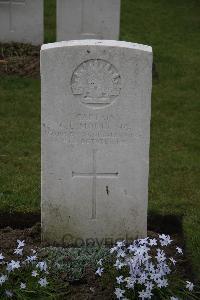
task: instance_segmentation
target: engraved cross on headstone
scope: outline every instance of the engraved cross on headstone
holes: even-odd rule
[[[9,5],[9,27],[10,31],[14,31],[13,22],[13,5],[25,5],[25,0],[0,0],[0,4],[5,4]]]
[[[96,184],[97,178],[102,177],[118,177],[119,173],[118,172],[108,173],[109,172],[101,173],[97,172],[96,167],[96,154],[97,150],[95,149],[93,149],[93,163],[92,172],[76,172],[72,171],[72,177],[92,177],[92,214],[92,219],[96,219]]]

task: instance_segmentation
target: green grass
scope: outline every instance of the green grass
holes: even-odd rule
[[[186,243],[187,253],[191,257],[196,276],[200,277],[200,216],[200,106],[199,102],[200,62],[200,52],[199,48],[200,42],[200,1],[194,0],[122,0],[121,23],[120,39],[135,42],[152,45],[154,53],[154,60],[159,77],[153,81],[150,162],[149,202],[149,213],[163,214],[183,215],[183,227]],[[2,211],[40,211],[40,206],[40,84],[38,80],[11,77],[0,78],[0,171],[0,206]],[[51,42],[55,40],[55,1],[45,0],[45,42]]]

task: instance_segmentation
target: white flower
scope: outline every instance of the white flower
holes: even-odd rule
[[[123,295],[125,292],[126,291],[119,288],[116,288],[115,290],[115,294],[117,298],[117,299],[121,299],[125,296]]]
[[[154,285],[151,281],[147,281],[145,284],[146,289],[150,291],[154,288]]]
[[[176,247],[176,249],[179,254],[183,254],[183,252],[181,248],[180,247]]]
[[[116,277],[116,279],[118,284],[120,284],[124,282],[123,276],[122,275],[118,277]]]
[[[124,251],[121,249],[120,248],[117,252],[117,257],[125,257],[126,255],[125,251]]]
[[[180,300],[176,297],[172,296],[171,298],[170,296],[170,300]]]
[[[138,283],[140,284],[144,284],[148,279],[148,277],[146,273],[144,272],[142,273],[141,273],[140,277],[138,279]]]
[[[1,252],[0,254],[0,260],[3,260],[5,258],[2,254]]]
[[[110,251],[111,254],[119,249],[115,246],[116,247],[111,248]]]
[[[142,290],[143,291],[139,292],[139,298],[142,298],[142,300],[147,299],[151,299],[152,294],[153,295],[150,291],[146,291]]]
[[[117,259],[115,264],[113,265],[117,268],[115,269],[120,269],[124,266],[126,265],[126,264],[122,262],[118,259]]]
[[[16,269],[20,268],[20,263],[21,262],[17,261],[12,260],[11,262],[7,264],[7,266],[6,270],[9,272],[14,271],[12,270]]]
[[[149,246],[157,246],[157,241],[154,237],[154,239],[150,239],[149,242]]]
[[[131,246],[130,244],[128,248],[129,252],[136,252],[134,251],[138,248],[136,246],[131,244]]]
[[[169,235],[161,234],[163,235],[159,235],[161,246],[166,246],[170,244],[171,244],[172,240],[171,240]]]
[[[40,261],[42,262],[37,262],[39,263],[35,266],[41,270],[39,271],[47,271],[47,265],[45,261]]]
[[[148,239],[150,238],[146,237],[148,238],[139,239],[138,242],[139,240],[139,245],[144,245],[148,244]]]
[[[163,250],[157,249],[157,256],[155,256],[155,257],[159,263],[165,261],[166,259],[166,258],[165,254]]]
[[[26,289],[26,284],[21,282],[20,285],[20,289]]]
[[[186,287],[189,291],[193,291],[194,287],[194,284],[192,282],[188,281],[186,281]]]
[[[136,279],[131,277],[127,277],[126,279],[125,277],[125,280],[127,283],[126,287],[129,289],[134,289],[134,286],[136,282]]]
[[[46,286],[48,283],[46,279],[46,277],[44,278],[39,278],[41,279],[37,282],[39,283],[41,287],[46,287]]]
[[[176,264],[176,260],[175,259],[171,257],[171,258],[168,259],[173,263],[174,266]]]
[[[36,250],[32,249],[31,250],[33,254],[36,254]]]
[[[37,259],[37,255],[32,255],[34,256],[27,256],[27,257],[26,261],[31,262],[36,260]]]
[[[100,276],[101,276],[104,270],[104,268],[99,267],[95,273],[96,274]]]
[[[7,279],[7,275],[1,275],[0,278],[0,285],[2,285]]]
[[[18,244],[17,248],[20,248],[25,246],[25,241],[23,240],[24,241],[18,240],[17,241]]]
[[[157,285],[159,288],[166,287],[168,286],[168,282],[167,279],[159,279]]]
[[[12,292],[8,290],[6,290],[5,293],[7,297],[12,297],[13,296],[13,292]]]
[[[23,248],[17,248],[14,250],[14,254],[16,254],[22,256]]]
[[[37,271],[33,270],[31,275],[34,277],[37,277],[39,275]]]
[[[97,263],[98,265],[102,266],[103,261],[102,257]]]
[[[125,246],[125,241],[118,241],[116,244],[118,248],[120,248],[124,246]]]

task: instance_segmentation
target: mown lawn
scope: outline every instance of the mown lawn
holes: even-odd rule
[[[121,23],[120,39],[152,45],[154,53],[154,61],[157,74],[153,82],[150,163],[149,201],[149,214],[170,215],[183,216],[183,230],[186,241],[187,254],[191,257],[196,276],[200,278],[200,160],[200,50],[200,0],[122,0]],[[40,83],[38,79],[23,78],[10,76],[4,77],[0,81],[0,201],[1,211],[40,211]],[[51,42],[55,40],[55,0],[45,0],[45,42]]]

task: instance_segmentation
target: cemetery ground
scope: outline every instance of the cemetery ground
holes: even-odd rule
[[[200,154],[200,145],[199,136],[200,132],[199,77],[200,62],[198,46],[200,42],[199,26],[200,2],[193,0],[160,1],[148,0],[122,0],[121,25],[120,39],[149,45],[153,46],[154,58],[151,131],[149,197],[149,209],[148,213],[150,234],[155,232],[171,233],[175,240],[184,245],[186,265],[185,273],[192,273],[195,279],[200,279]],[[1,228],[8,226],[21,229],[11,230],[3,228],[0,232],[5,248],[14,247],[14,237],[28,239],[31,245],[38,245],[39,228],[33,225],[40,219],[40,90],[39,67],[39,48],[23,45],[0,45],[0,52],[0,180],[0,222]],[[55,41],[55,1],[47,0],[45,4],[45,42],[51,42]],[[88,277],[98,289],[98,284],[89,272]],[[85,293],[89,291],[90,286],[86,283]],[[22,229],[32,225],[32,229]],[[83,293],[81,284],[79,292]],[[104,289],[102,293],[108,293]],[[108,291],[113,288],[109,286]]]

